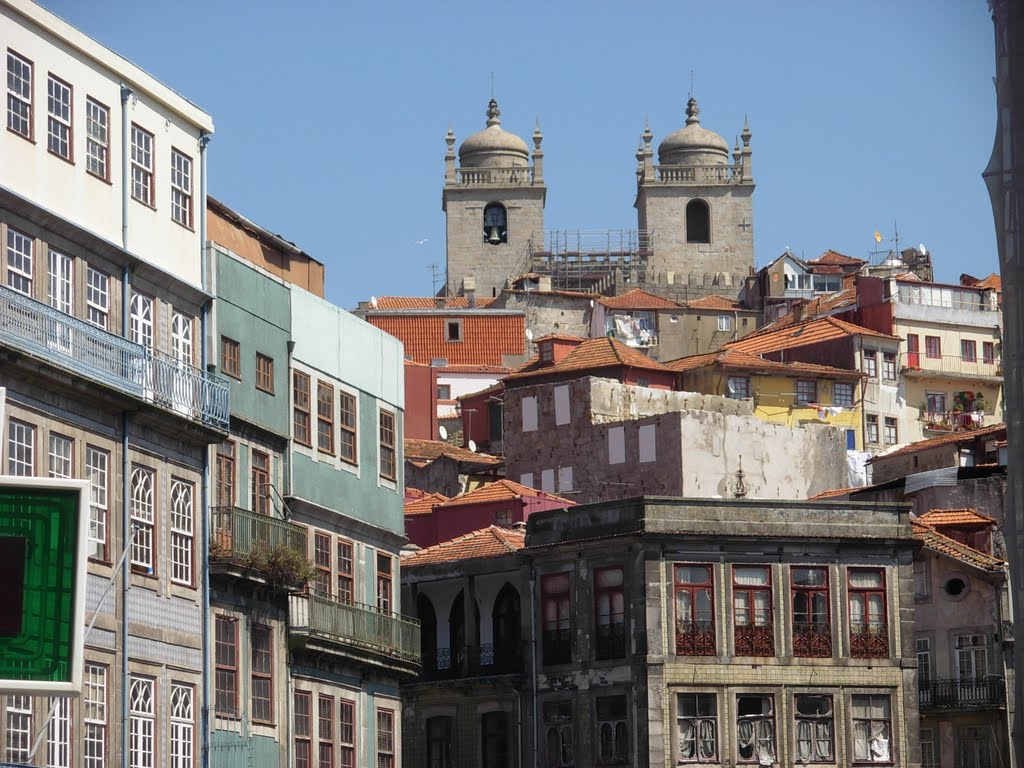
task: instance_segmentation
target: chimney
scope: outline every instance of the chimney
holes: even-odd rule
[[[552,289],[552,283],[550,275],[542,275],[538,277],[538,285],[537,290],[543,292],[550,292]]]
[[[435,298],[435,309],[444,309],[446,305],[446,300],[444,296],[440,296]]]
[[[476,291],[475,276],[469,275],[463,277],[463,293],[467,300],[468,307],[472,308],[476,306],[476,300],[475,295]]]

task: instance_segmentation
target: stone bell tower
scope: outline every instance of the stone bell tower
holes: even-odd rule
[[[458,149],[459,166],[455,162],[455,135],[450,129],[446,137],[445,180],[442,197],[442,207],[446,214],[447,291],[454,296],[473,289],[480,296],[492,297],[505,286],[507,280],[529,270],[531,237],[543,238],[543,217],[546,193],[543,177],[542,135],[538,126],[533,135],[534,148],[531,154],[525,142],[520,137],[501,129],[499,104],[492,98],[488,104],[486,128],[468,137]]]
[[[754,265],[752,198],[754,186],[749,142],[752,134],[745,122],[741,136],[742,150],[737,140],[730,163],[728,143],[719,135],[701,126],[697,101],[691,97],[687,105],[685,126],[666,137],[658,148],[658,165],[654,164],[651,142],[653,138],[649,125],[645,130],[638,153],[636,209],[639,229],[649,233],[654,247],[647,268],[649,281],[688,286],[688,294],[694,297],[707,293],[736,294]]]

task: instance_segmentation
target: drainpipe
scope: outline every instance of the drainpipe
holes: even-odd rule
[[[128,247],[128,223],[130,148],[130,124],[128,110],[128,101],[131,97],[133,92],[128,86],[122,83],[120,87],[122,109],[122,246],[126,251]]]
[[[207,445],[203,452],[202,483],[202,597],[202,667],[203,693],[201,749],[201,768],[209,768],[210,726],[210,703],[212,696],[209,652],[211,647],[210,629],[212,616],[211,611],[209,567],[210,515],[210,449]],[[207,160],[206,149],[211,136],[202,130],[199,138],[200,160],[200,189],[199,212],[200,250],[200,276],[203,289],[208,291],[207,236],[206,200],[207,196]],[[201,321],[200,366],[203,373],[207,372],[208,358],[207,330],[209,319],[209,301],[205,301],[201,310]]]
[[[533,768],[539,768],[539,746],[538,742],[539,736],[538,707],[538,668],[536,622],[536,574],[535,569],[531,568],[529,586],[530,590],[531,630],[531,646],[532,668],[531,672],[532,688],[533,734],[533,742],[532,746],[533,758],[532,764]]]

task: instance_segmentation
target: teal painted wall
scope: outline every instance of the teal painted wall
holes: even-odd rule
[[[217,338],[213,340],[210,356],[216,363],[217,371],[229,381],[232,414],[279,434],[288,435],[290,426],[289,405],[288,343],[291,330],[290,292],[286,285],[214,247],[212,251],[216,260],[217,316]],[[240,380],[225,374],[221,367],[221,334],[239,342]],[[274,395],[256,389],[256,352],[272,357],[274,364]]]

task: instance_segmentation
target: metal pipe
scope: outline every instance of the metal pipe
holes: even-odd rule
[[[210,630],[212,617],[211,612],[209,567],[210,527],[210,447],[205,445],[203,452],[202,483],[202,555],[202,665],[203,705],[201,709],[201,764],[203,768],[209,768],[210,756],[210,703],[212,696],[212,688],[210,670],[210,651],[211,645]],[[199,138],[200,158],[200,189],[199,212],[200,246],[200,280],[205,292],[208,288],[206,197],[207,179],[207,158],[206,151],[210,135],[202,131]],[[204,302],[201,312],[200,364],[203,372],[207,372],[208,356],[208,319],[209,302]]]
[[[539,706],[538,699],[538,667],[536,623],[537,617],[536,592],[536,571],[531,568],[529,585],[530,589],[531,631],[531,655],[532,659],[531,680],[532,686],[533,740],[532,748],[533,756],[532,768],[539,768],[539,733],[538,710]]]
[[[128,101],[133,93],[129,87],[122,83],[120,87],[120,91],[122,110],[122,195],[122,248],[128,250],[128,221],[130,166],[130,124],[128,112]]]

